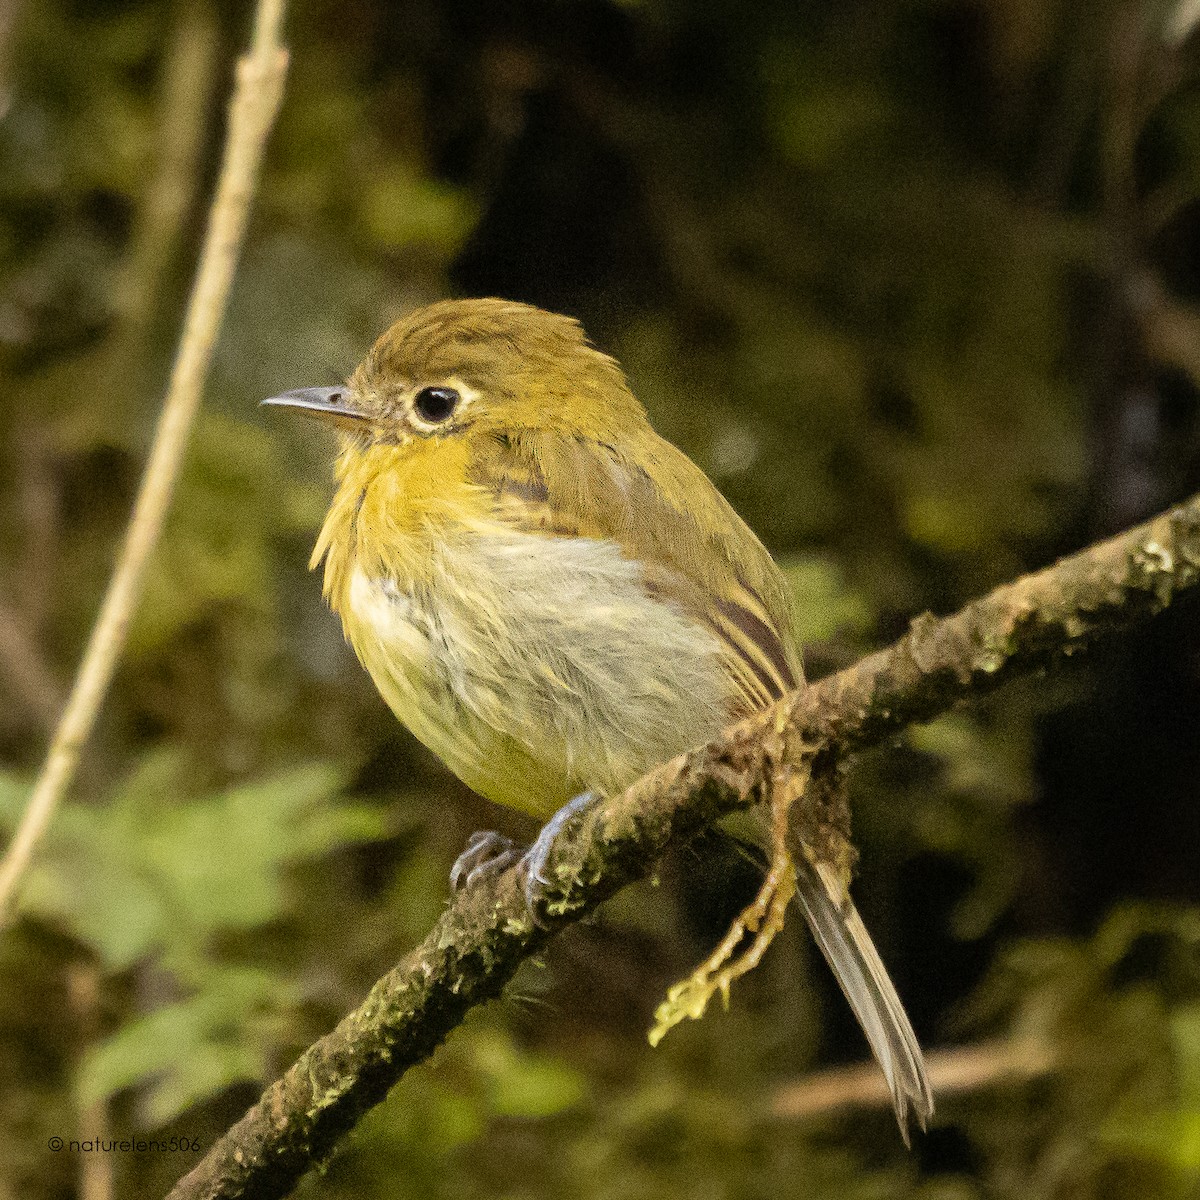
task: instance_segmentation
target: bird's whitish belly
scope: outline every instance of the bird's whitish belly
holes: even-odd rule
[[[713,736],[726,721],[732,690],[716,637],[670,602],[653,598],[642,585],[642,569],[609,541],[509,532],[468,534],[433,544],[421,584],[352,573],[344,615],[351,644],[394,713],[469,786],[491,800],[544,818],[581,790],[615,793],[660,761]]]

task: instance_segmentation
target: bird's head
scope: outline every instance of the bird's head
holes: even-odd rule
[[[576,320],[526,305],[497,299],[445,300],[417,310],[399,320],[380,337],[344,386],[303,388],[265,400],[266,405],[286,407],[331,423],[341,430],[349,448],[383,444],[415,447],[429,439],[499,437],[526,429],[547,429],[603,441],[619,438],[645,422],[644,410],[630,392],[618,363],[592,346]]]

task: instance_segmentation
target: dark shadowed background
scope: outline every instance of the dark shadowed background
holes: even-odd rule
[[[572,313],[623,363],[656,426],[707,470],[789,572],[811,677],[896,637],[921,610],[940,612],[1200,489],[1200,80],[1187,0],[769,0],[297,1],[288,18],[293,67],[204,410],[124,662],[75,789],[26,889],[21,922],[0,936],[0,1198],[81,1196],[83,1158],[46,1148],[51,1136],[176,1137],[204,1147],[428,928],[446,898],[448,867],[474,828],[532,831],[469,794],[394,721],[346,647],[305,563],[330,493],[331,437],[255,407],[286,387],[337,383],[394,316],[443,295],[501,295]],[[401,1085],[300,1193],[312,1197],[701,1197],[1160,1198],[1200,1189],[1200,609],[1193,603],[1087,661],[1023,683],[866,757],[852,774],[861,906],[928,1048],[1021,1036],[1040,1049],[1050,1073],[942,1100],[934,1128],[907,1154],[884,1107],[793,1120],[779,1115],[780,1092],[813,1069],[862,1059],[866,1046],[797,919],[730,1004],[648,1048],[644,1035],[663,992],[706,954],[756,885],[756,871],[717,840],[686,850],[563,939]],[[248,37],[246,5],[200,1],[0,0],[0,826],[11,830],[94,616],[153,430],[216,169],[234,57]],[[107,1155],[87,1200],[159,1194],[200,1155],[188,1149]]]

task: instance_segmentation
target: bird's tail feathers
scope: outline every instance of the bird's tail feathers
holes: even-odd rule
[[[796,855],[798,898],[811,930],[856,1016],[888,1083],[902,1136],[909,1145],[908,1115],[910,1110],[923,1130],[935,1108],[921,1049],[903,1007],[872,940],[848,894],[831,868],[813,863],[802,853]]]

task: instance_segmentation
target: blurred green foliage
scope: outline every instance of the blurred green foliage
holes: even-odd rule
[[[21,912],[64,933],[88,950],[104,975],[153,968],[160,986],[180,996],[130,1020],[88,1052],[80,1068],[79,1095],[85,1104],[137,1085],[146,1085],[143,1108],[148,1120],[160,1125],[233,1082],[258,1080],[270,1071],[272,1056],[297,997],[295,981],[266,962],[238,961],[222,940],[284,919],[294,906],[284,885],[287,868],[338,846],[378,839],[387,831],[381,811],[363,805],[333,804],[340,781],[329,766],[295,768],[215,796],[196,796],[184,805],[164,806],[163,797],[187,793],[185,764],[176,753],[155,751],[99,806],[65,805],[21,896]],[[25,799],[23,790],[4,780],[0,821],[12,829]]]
[[[575,313],[623,363],[658,428],[700,462],[778,556],[792,582],[810,676],[849,663],[927,608],[942,611],[1199,486],[1200,120],[1193,49],[1165,40],[1177,3],[943,0],[709,2],[299,0],[289,14],[290,82],[202,415],[122,667],[74,791],[27,886],[20,923],[0,937],[0,1197],[59,1198],[79,1190],[79,1157],[45,1150],[104,1119],[110,1132],[212,1139],[426,931],[445,901],[447,868],[475,827],[530,833],[468,794],[395,723],[344,646],[305,563],[329,493],[330,444],[321,432],[266,419],[256,401],[287,387],[336,382],[397,313],[448,292],[503,294]],[[652,1053],[644,1035],[663,990],[705,954],[754,885],[754,868],[718,845],[693,846],[556,945],[369,1116],[303,1195],[816,1197],[1183,1198],[1200,1188],[1200,885],[1194,867],[1199,645],[1193,611],[1093,665],[1014,688],[865,757],[853,773],[860,903],[927,1044],[1036,1034],[1055,1054],[1049,1074],[944,1099],[933,1132],[906,1154],[885,1111],[859,1109],[801,1123],[775,1116],[772,1097],[809,1069],[865,1052],[802,929],[791,927],[725,1012],[678,1030]],[[249,14],[230,2],[22,0],[0,31],[0,826],[10,831],[101,597],[157,414],[221,143],[223,103]],[[193,1158],[131,1153],[108,1161],[120,1194],[161,1194]]]

